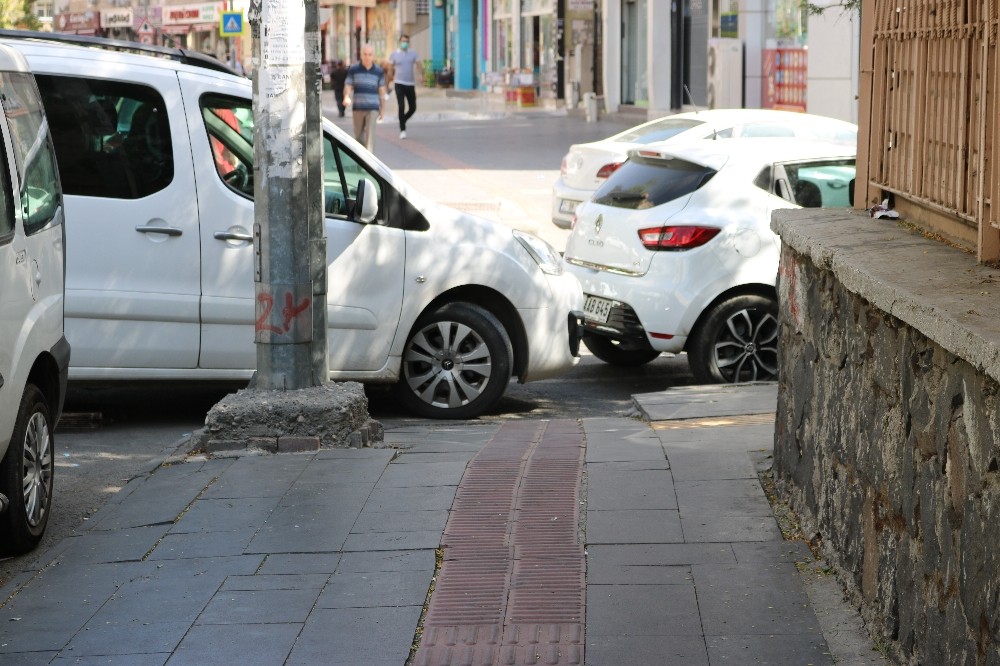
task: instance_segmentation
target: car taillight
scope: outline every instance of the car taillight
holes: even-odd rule
[[[687,250],[704,245],[717,235],[722,230],[714,227],[692,226],[665,226],[638,230],[639,236],[642,243],[647,249],[657,251]]]
[[[624,162],[617,162],[615,163],[610,163],[603,166],[597,171],[596,177],[602,179],[606,179],[620,167]]]

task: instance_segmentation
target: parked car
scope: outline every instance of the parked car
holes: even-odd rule
[[[0,45],[0,98],[5,122],[1,123],[0,177],[0,557],[16,555],[32,550],[44,534],[52,506],[54,460],[53,431],[61,415],[67,382],[69,347],[63,332],[64,246],[63,203],[52,146],[36,84],[24,59],[14,50]]]
[[[576,207],[587,200],[626,159],[628,151],[653,143],[699,139],[764,138],[801,138],[855,146],[857,139],[857,125],[828,117],[785,111],[758,109],[718,109],[681,113],[650,121],[600,141],[572,145],[562,161],[560,175],[553,187],[552,220],[558,226],[569,229]]]
[[[22,52],[35,70],[52,131],[65,193],[67,225],[66,334],[74,349],[70,381],[199,380],[249,379],[255,367],[253,119],[251,82],[210,58],[183,51],[135,45],[139,53],[108,50],[100,40],[44,36],[16,39],[5,39]],[[522,382],[552,377],[574,364],[582,296],[577,279],[565,273],[559,254],[539,238],[436,204],[423,197],[333,123],[323,121],[328,278],[330,379],[396,383],[401,402],[420,416],[467,419],[488,410],[504,392],[512,375]],[[358,189],[375,193],[377,206],[371,217],[356,207]]]
[[[780,240],[769,228],[771,211],[784,207],[847,207],[854,177],[855,148],[792,139],[736,139],[724,142],[659,143],[630,152],[629,158],[588,201],[580,206],[564,253],[570,271],[580,279],[586,296],[584,344],[602,361],[627,366],[647,363],[663,352],[686,352],[692,373],[702,383],[771,380],[777,375],[777,313],[776,286]]]

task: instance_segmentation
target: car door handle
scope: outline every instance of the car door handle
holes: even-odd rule
[[[157,233],[164,234],[168,236],[178,236],[182,235],[182,229],[174,227],[140,225],[135,227],[135,231],[143,233]]]
[[[216,231],[214,234],[214,238],[219,240],[230,241],[230,240],[252,242],[253,238],[252,234]]]

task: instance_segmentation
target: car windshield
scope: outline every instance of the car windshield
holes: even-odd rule
[[[676,158],[666,159],[638,157],[630,157],[597,191],[593,198],[594,203],[620,208],[637,209],[650,208],[694,192],[711,179],[717,172],[707,167]]]
[[[638,126],[615,136],[614,140],[618,142],[638,144],[643,145],[672,138],[680,133],[703,124],[703,121],[667,117],[658,121]]]

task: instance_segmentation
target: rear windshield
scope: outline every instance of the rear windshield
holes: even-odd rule
[[[598,204],[621,208],[638,209],[654,207],[694,192],[711,179],[716,172],[709,168],[679,159],[658,159],[631,157],[594,193],[593,201]]]
[[[657,122],[635,128],[617,135],[614,141],[646,145],[650,143],[669,139],[682,132],[705,123],[701,121],[693,120],[674,119],[667,117]]]

